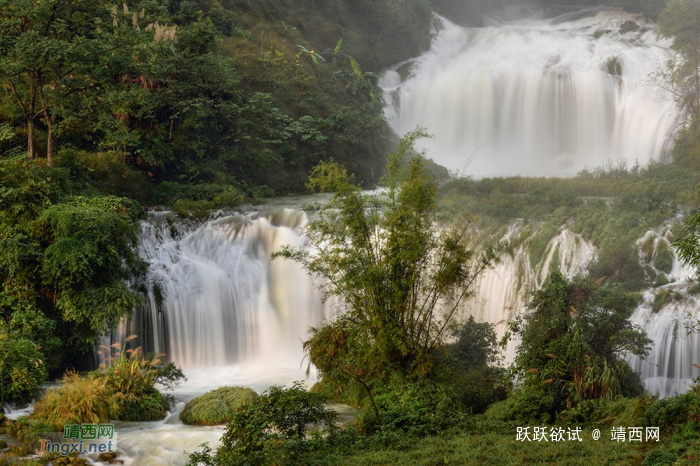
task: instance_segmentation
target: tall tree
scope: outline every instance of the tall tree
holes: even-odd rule
[[[306,231],[312,247],[303,249],[286,248],[276,255],[297,261],[311,274],[325,279],[325,293],[338,298],[347,307],[336,321],[314,331],[306,345],[311,361],[323,373],[323,381],[330,390],[351,390],[355,384],[359,391],[365,390],[374,405],[371,388],[387,383],[394,376],[415,381],[428,377],[433,371],[435,350],[441,346],[449,326],[460,304],[469,293],[471,283],[493,256],[488,255],[477,261],[463,240],[464,228],[438,226],[436,215],[436,185],[426,170],[422,157],[411,157],[412,146],[417,138],[425,136],[422,131],[414,131],[401,140],[397,149],[390,157],[385,180],[388,189],[380,195],[366,196],[348,178],[346,171],[334,163],[324,163],[315,169],[309,183],[310,187],[335,191],[334,199]]]
[[[28,155],[30,159],[36,158],[36,123],[40,116],[47,128],[46,153],[48,164],[52,164],[58,120],[62,111],[62,100],[85,91],[92,86],[91,70],[100,52],[99,27],[108,24],[109,13],[105,1],[71,0],[0,0],[0,83],[11,94],[25,121]]]

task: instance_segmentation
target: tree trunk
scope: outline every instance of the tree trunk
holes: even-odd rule
[[[368,385],[360,379],[356,378],[357,381],[364,387],[368,394],[377,420],[379,424],[379,425],[383,427],[383,422],[381,418],[380,413],[372,393]]]
[[[35,155],[34,138],[34,122],[31,117],[27,119],[27,139],[28,155],[28,159],[30,160],[34,159]]]
[[[47,128],[48,126],[47,135],[47,164],[49,167],[53,167],[53,159],[54,141],[54,137],[52,131],[52,126],[49,119],[47,119]]]
[[[52,123],[52,119],[44,103],[43,94],[40,94],[41,98],[42,106],[44,106],[43,110],[44,120],[47,126],[47,165],[52,168],[53,165],[54,138],[52,130],[53,126]]]

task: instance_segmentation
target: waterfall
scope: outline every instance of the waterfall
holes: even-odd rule
[[[231,380],[241,380],[252,386],[266,387],[271,381],[270,366],[282,380],[298,378],[303,354],[300,341],[308,334],[308,329],[322,321],[328,315],[315,283],[298,264],[280,259],[270,260],[271,253],[284,245],[303,246],[306,242],[301,230],[308,220],[305,212],[280,208],[269,213],[227,214],[202,222],[173,221],[166,213],[153,213],[141,226],[140,254],[148,264],[145,292],[145,304],[128,323],[123,324],[115,341],[122,341],[128,333],[138,333],[146,350],[166,353],[169,359],[184,367],[193,380],[184,390],[188,393],[201,392],[211,387],[231,384]],[[700,305],[700,296],[688,296],[687,290],[696,273],[678,260],[671,246],[672,228],[671,223],[657,230],[650,230],[637,241],[640,261],[649,281],[656,284],[643,292],[643,301],[630,319],[652,338],[650,357],[645,361],[630,357],[631,366],[640,373],[647,389],[664,397],[685,390],[698,371],[691,365],[700,363],[700,334],[688,334],[684,325]],[[537,224],[520,219],[509,224],[500,240],[512,245],[510,253],[481,276],[464,310],[479,320],[494,323],[499,338],[505,333],[509,321],[525,309],[530,294],[543,286],[551,271],[558,270],[569,278],[586,273],[596,256],[596,248],[579,234],[573,233],[564,225],[549,240],[543,251],[534,255],[532,243],[538,232]],[[518,342],[513,340],[505,350],[505,363],[513,361]],[[296,367],[296,372],[284,372],[284,368]],[[659,304],[659,295],[666,300]],[[476,232],[474,242],[481,236]]]
[[[688,292],[696,273],[691,267],[685,266],[673,252],[671,244],[672,235],[670,226],[665,226],[658,231],[650,230],[637,241],[641,263],[647,274],[662,278],[660,283],[669,282],[643,292],[643,302],[637,309],[631,318],[632,322],[640,326],[652,340],[652,345],[649,358],[645,361],[635,357],[631,358],[632,368],[639,372],[646,387],[651,393],[667,396],[687,390],[692,380],[700,375],[700,371],[692,365],[700,363],[700,334],[688,332],[688,326],[695,319],[700,318],[700,296]],[[663,260],[665,254],[669,259]]]
[[[615,10],[592,10],[586,15],[563,15],[548,19],[530,9],[513,7],[481,28],[462,28],[441,17],[442,27],[436,36],[429,51],[422,56],[386,72],[380,82],[386,105],[386,115],[395,131],[401,136],[421,125],[435,138],[419,143],[436,162],[454,170],[479,177],[514,175],[537,176],[570,176],[586,168],[596,167],[611,161],[646,164],[651,161],[665,161],[680,117],[671,96],[649,82],[649,75],[671,58],[670,41],[660,39],[655,26],[638,17]],[[639,23],[634,31],[622,26],[630,21]]]
[[[132,328],[143,335],[143,341],[148,350],[165,353],[169,359],[186,368],[238,365],[258,361],[300,366],[303,356],[301,342],[311,326],[318,325],[324,313],[321,297],[313,282],[298,264],[281,259],[271,261],[271,253],[285,245],[303,246],[306,241],[300,230],[308,221],[305,212],[289,209],[280,209],[264,216],[257,213],[223,215],[202,223],[195,222],[173,221],[165,214],[152,214],[141,226],[139,253],[148,264],[145,306],[137,311],[131,322]]]
[[[682,264],[672,247],[672,222],[657,230],[651,230],[636,241],[641,265],[647,275],[647,280],[656,285],[643,290],[643,301],[636,309],[630,319],[652,339],[649,356],[646,361],[634,356],[627,357],[631,367],[639,373],[647,389],[652,393],[665,397],[687,390],[692,380],[700,374],[694,364],[700,364],[700,333],[688,333],[687,326],[700,316],[700,295],[688,293],[696,274],[693,269]],[[586,274],[596,255],[596,248],[579,234],[574,234],[564,226],[549,242],[541,258],[533,257],[531,242],[537,233],[525,220],[516,220],[510,224],[501,239],[505,243],[521,238],[509,254],[503,257],[500,263],[483,274],[472,297],[468,303],[466,311],[478,320],[493,323],[499,338],[506,332],[509,321],[525,310],[530,294],[543,286],[550,272],[558,270],[568,278]],[[505,351],[504,360],[509,364],[514,358],[518,341],[511,341]]]
[[[467,303],[466,311],[477,320],[494,324],[498,339],[505,334],[510,320],[525,310],[530,294],[543,286],[551,270],[559,270],[568,278],[584,274],[595,257],[595,247],[578,234],[574,234],[566,228],[562,228],[560,232],[550,240],[541,259],[534,264],[531,255],[530,243],[537,231],[531,229],[526,221],[516,220],[508,226],[506,233],[500,240],[504,243],[508,243],[526,233],[526,238],[515,245],[511,253],[501,258],[500,262],[482,274],[472,297]],[[513,339],[508,345],[503,355],[505,363],[511,363],[515,356],[515,350],[519,342]]]

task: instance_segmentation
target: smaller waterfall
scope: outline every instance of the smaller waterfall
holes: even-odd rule
[[[146,306],[135,314],[133,321],[140,328],[149,349],[167,354],[168,358],[187,369],[248,363],[258,361],[271,361],[299,366],[303,357],[301,341],[308,333],[309,327],[319,324],[324,312],[320,294],[309,277],[297,264],[281,259],[271,261],[271,254],[285,245],[304,246],[305,239],[300,230],[307,222],[306,213],[290,209],[279,209],[264,216],[257,213],[224,215],[200,224],[170,221],[165,214],[155,214],[142,224],[139,253],[148,262]]]
[[[700,363],[700,335],[696,333],[689,333],[687,326],[700,316],[700,296],[688,294],[689,286],[696,274],[693,269],[683,264],[674,253],[671,242],[672,236],[670,227],[666,226],[658,231],[650,230],[637,241],[641,263],[648,275],[659,283],[668,283],[645,291],[643,295],[644,301],[631,317],[631,321],[640,326],[653,341],[648,361],[644,361],[635,357],[630,360],[633,368],[640,373],[647,389],[652,393],[667,396],[686,391],[692,380],[700,375],[700,371],[692,365]]]
[[[595,257],[595,247],[584,240],[582,236],[563,228],[547,245],[542,259],[536,265],[531,263],[530,244],[537,231],[530,231],[529,224],[521,219],[510,224],[502,239],[503,243],[518,241],[510,255],[505,255],[496,266],[485,271],[480,279],[473,297],[467,304],[467,311],[478,320],[494,324],[499,339],[507,332],[508,322],[525,309],[530,295],[544,284],[551,270],[559,270],[569,278],[585,273]],[[511,341],[505,351],[504,358],[506,363],[511,363],[515,356],[515,350],[519,342]],[[517,240],[523,234],[528,236],[523,240]]]

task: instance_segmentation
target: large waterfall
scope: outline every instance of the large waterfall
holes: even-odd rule
[[[669,41],[660,39],[655,27],[639,17],[614,10],[595,9],[547,18],[534,7],[512,7],[482,28],[463,28],[444,19],[430,50],[422,56],[388,71],[380,82],[387,105],[386,115],[396,132],[401,136],[420,125],[435,137],[421,145],[436,162],[458,172],[479,177],[508,175],[565,176],[610,162],[646,163],[665,160],[679,116],[672,99],[653,83],[649,75],[672,57]]]

